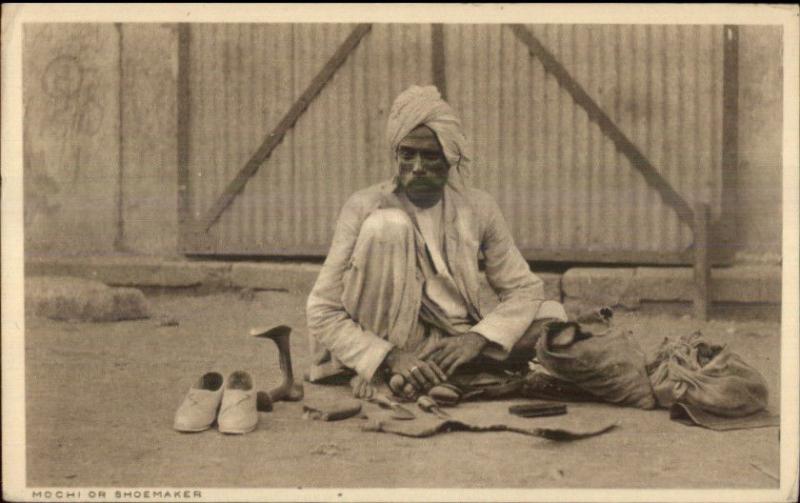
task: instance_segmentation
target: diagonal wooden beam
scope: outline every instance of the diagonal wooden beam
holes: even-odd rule
[[[532,56],[539,59],[547,72],[553,75],[561,86],[570,94],[574,101],[586,111],[590,119],[596,123],[608,138],[613,141],[617,149],[627,157],[633,166],[641,172],[648,184],[656,190],[664,201],[675,210],[679,219],[694,230],[694,220],[692,208],[688,203],[655,168],[636,146],[628,138],[563,66],[524,25],[512,24],[507,26],[519,40],[527,46]]]
[[[208,211],[202,221],[202,230],[208,231],[234,199],[244,188],[247,182],[267,159],[304,112],[355,49],[361,40],[371,30],[372,24],[358,24],[342,43],[310,83],[301,95],[292,105],[272,132],[266,137],[261,145],[235,177],[227,186],[223,192]]]

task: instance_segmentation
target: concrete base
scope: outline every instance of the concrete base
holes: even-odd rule
[[[141,291],[133,288],[113,288],[96,281],[73,277],[44,276],[28,278],[25,285],[25,302],[26,310],[35,315],[58,320],[66,320],[104,322],[149,318],[150,312],[147,301]]]
[[[315,264],[258,263],[234,263],[231,268],[230,279],[231,287],[246,288],[257,290],[275,289],[296,292],[310,292],[320,272],[321,265]]]
[[[640,267],[636,268],[574,268],[567,271],[562,278],[562,290],[565,302],[574,302],[590,305],[635,308],[644,302],[654,303],[689,302],[693,300],[694,283],[693,270],[687,267]],[[742,265],[724,268],[715,268],[711,271],[710,294],[712,302],[719,303],[763,304],[780,304],[782,298],[781,285],[782,281],[780,265]]]
[[[109,257],[94,257],[36,258],[25,260],[25,276],[55,275],[79,277],[97,280],[107,285],[120,286],[163,287],[179,288],[205,285],[228,286],[232,264],[223,262],[164,259],[156,257],[128,256],[113,256]]]
[[[634,291],[634,281],[635,269],[629,268],[574,268],[567,271],[563,276],[561,284],[564,302],[572,304],[583,304],[589,306],[601,306],[634,308],[638,306],[640,300]]]
[[[97,280],[109,285],[164,288],[185,287],[237,288],[256,290],[284,290],[298,292],[310,292],[321,268],[320,264],[276,262],[237,262],[197,261],[134,256],[126,257],[109,257],[61,258],[53,259],[28,259],[25,264],[27,276],[49,275],[72,276]],[[680,303],[691,302],[694,285],[692,269],[688,267],[571,268],[565,274],[539,273],[545,284],[545,297],[562,301],[566,304],[591,307],[608,306],[635,309],[643,303]],[[712,301],[718,303],[758,304],[777,305],[781,304],[781,266],[772,264],[755,264],[712,269],[710,290]],[[492,292],[484,278],[483,285],[487,298],[491,298]]]

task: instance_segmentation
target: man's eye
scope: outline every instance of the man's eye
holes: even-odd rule
[[[416,154],[414,152],[404,151],[400,150],[399,155],[400,159],[407,161],[413,160],[414,159]]]
[[[438,153],[432,152],[434,153],[424,153],[422,157],[424,161],[438,161],[442,159],[442,155]]]

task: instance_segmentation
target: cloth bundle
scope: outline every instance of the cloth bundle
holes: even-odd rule
[[[577,322],[552,323],[546,335],[537,342],[537,359],[547,373],[547,378],[565,385],[571,384],[600,401],[646,409],[669,408],[673,419],[718,430],[772,426],[777,425],[778,417],[767,413],[768,393],[766,382],[762,375],[726,346],[711,344],[698,332],[682,336],[676,341],[666,338],[652,356],[647,359],[630,332],[614,329],[608,322],[592,332]],[[542,391],[542,383],[530,385],[538,392]]]
[[[713,345],[704,340],[698,331],[684,336],[674,342],[666,338],[648,365],[651,383],[659,406],[667,408],[677,403],[688,405],[717,416],[730,417],[742,417],[764,410],[768,401],[768,392],[765,380],[759,372],[743,361],[741,357],[726,346]]]
[[[536,348],[537,358],[542,366],[555,378],[571,383],[600,400],[605,402],[648,409],[656,408],[656,402],[646,370],[646,358],[644,353],[628,331],[619,330],[605,325],[601,332],[594,333],[584,329],[581,325],[575,322],[555,322],[550,325],[546,335],[538,340]]]

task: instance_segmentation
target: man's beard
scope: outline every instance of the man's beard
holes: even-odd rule
[[[409,200],[416,206],[422,208],[428,208],[434,206],[441,198],[443,194],[443,189],[446,184],[446,180],[413,179],[404,185],[404,190]]]

